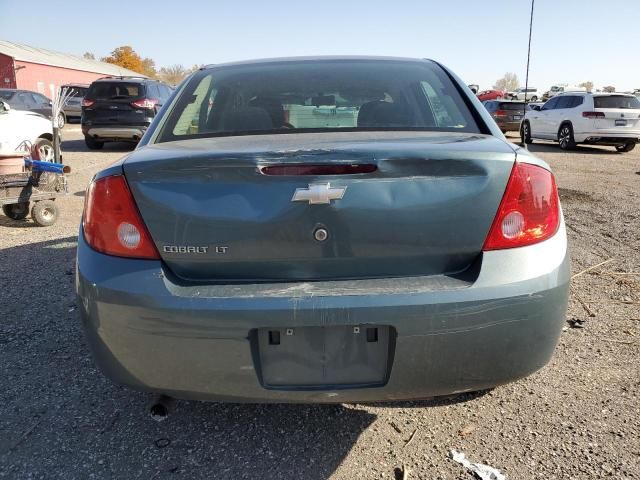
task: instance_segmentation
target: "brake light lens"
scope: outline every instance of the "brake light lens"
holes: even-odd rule
[[[602,112],[594,112],[586,111],[582,113],[582,116],[585,118],[595,119],[600,118],[605,118],[605,114]]]
[[[151,98],[145,98],[132,102],[131,101],[131,105],[136,108],[147,109],[152,109],[159,103],[159,99]]]
[[[83,217],[83,230],[86,241],[94,249],[105,254],[123,257],[145,259],[159,259],[159,254],[143,221],[124,177],[120,175],[102,177],[92,182],[87,192]]]
[[[500,110],[496,110],[494,114],[497,117],[503,117],[507,116],[507,112],[508,111],[499,109]]]
[[[544,168],[534,165],[516,162],[513,168],[498,211],[483,247],[484,251],[521,247],[537,243],[547,239],[554,235],[559,227],[560,219],[560,213],[559,200],[555,180],[553,174]]]
[[[84,98],[83,98],[82,102],[82,106],[85,107],[90,107],[95,104],[95,100]]]

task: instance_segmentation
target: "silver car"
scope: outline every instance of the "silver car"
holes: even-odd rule
[[[79,120],[81,118],[82,110],[81,111],[82,101],[88,90],[88,85],[84,84],[69,84],[62,86],[62,89],[66,88],[71,90],[71,95],[65,104],[63,108],[64,119],[65,121],[71,118]]]
[[[569,280],[567,238],[554,177],[546,163],[507,141],[494,121],[470,90],[451,71],[434,61],[375,57],[310,57],[233,63],[201,68],[185,81],[155,119],[134,152],[97,174],[88,189],[77,254],[77,291],[82,321],[96,362],[109,379],[132,388],[182,398],[240,402],[361,402],[420,398],[489,388],[531,374],[550,360],[565,320]]]

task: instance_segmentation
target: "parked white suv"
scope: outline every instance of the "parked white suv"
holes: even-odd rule
[[[620,152],[632,151],[640,140],[640,99],[631,94],[572,92],[556,95],[540,107],[536,106],[527,111],[521,127],[522,142],[531,143],[533,139],[542,139],[558,141],[562,149],[572,149],[578,144],[589,144],[614,146]]]
[[[523,101],[525,100],[525,92],[527,101],[535,102],[539,99],[538,92],[537,88],[532,87],[526,88],[522,87],[510,92],[508,92],[507,95],[511,99]]]

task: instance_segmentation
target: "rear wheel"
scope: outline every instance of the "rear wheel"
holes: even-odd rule
[[[26,218],[29,212],[29,202],[22,202],[24,203],[10,204],[6,204],[2,206],[2,210],[5,215],[9,218],[13,220],[20,220]]]
[[[571,150],[575,148],[576,144],[574,138],[572,125],[568,124],[563,124],[560,128],[558,135],[558,141],[561,149],[566,150]]]
[[[99,150],[103,148],[104,144],[104,142],[98,141],[90,137],[86,136],[85,137],[85,143],[88,148],[92,150]]]
[[[538,97],[536,96],[532,96],[530,100],[530,101],[535,103],[536,101],[537,103]]]
[[[528,122],[523,122],[520,134],[522,143],[530,144],[534,142],[531,136],[531,130],[530,126]]]
[[[31,211],[31,216],[35,223],[40,226],[48,226],[52,225],[57,221],[58,215],[58,208],[52,200],[46,200],[35,203]]]
[[[623,153],[632,151],[635,147],[637,145],[633,142],[627,142],[626,144],[622,145],[616,145],[616,147],[615,147],[617,151]]]
[[[57,125],[59,129],[61,129],[65,126],[66,122],[66,118],[64,114],[65,113],[60,112],[58,116],[58,118]]]

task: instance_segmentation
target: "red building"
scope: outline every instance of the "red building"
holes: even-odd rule
[[[13,88],[36,91],[41,93],[50,98],[54,97],[59,86],[69,83],[89,84],[95,79],[106,76],[143,76],[140,74],[120,67],[116,65],[67,54],[6,41],[0,39],[0,88]]]

